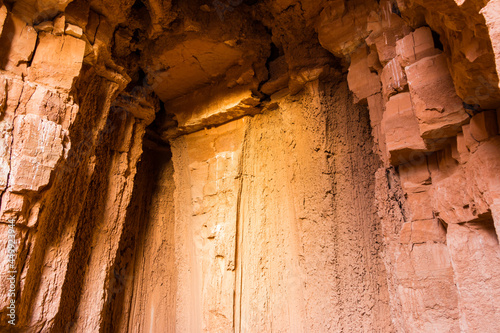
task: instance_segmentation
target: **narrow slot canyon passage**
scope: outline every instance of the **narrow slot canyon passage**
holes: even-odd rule
[[[500,0],[473,1],[381,0],[134,0],[0,0],[0,259],[0,332],[40,333],[143,332],[473,332],[500,332]]]

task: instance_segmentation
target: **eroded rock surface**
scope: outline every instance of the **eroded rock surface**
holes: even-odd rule
[[[245,0],[225,1],[0,0],[0,297],[0,331],[13,332],[500,332],[500,177],[500,1],[383,0],[379,1]]]

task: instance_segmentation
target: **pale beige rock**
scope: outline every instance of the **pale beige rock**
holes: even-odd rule
[[[62,156],[63,150],[63,134],[61,126],[51,121],[45,120],[36,115],[28,114],[26,115],[17,117],[14,124],[12,154],[12,168],[9,186],[14,192],[33,191],[38,191],[48,184],[50,179],[51,173]]]
[[[7,107],[7,82],[5,78],[4,77],[0,77],[0,114],[1,116]]]
[[[51,21],[45,21],[35,26],[35,28],[37,31],[48,32],[52,32],[54,28],[54,23]]]
[[[66,20],[64,15],[58,15],[54,20],[54,26],[53,33],[56,35],[61,35],[64,33],[66,25]]]
[[[15,219],[17,224],[21,224],[24,222],[21,214],[25,206],[25,196],[5,191],[2,196],[0,211],[0,221],[7,224],[10,219]]]
[[[34,81],[46,84],[58,88],[71,89],[76,78],[79,74],[82,66],[85,48],[85,42],[70,36],[58,36],[42,33],[39,40],[39,44],[36,50],[29,72],[28,79]]]
[[[66,24],[65,33],[67,35],[69,35],[78,38],[82,37],[83,33],[83,31],[81,27],[71,24]]]

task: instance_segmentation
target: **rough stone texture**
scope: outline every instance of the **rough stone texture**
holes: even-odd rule
[[[499,21],[500,5],[500,1],[496,0],[493,0],[488,2],[486,6],[481,10],[481,13],[485,18],[489,33],[492,43],[493,50],[495,55],[496,69],[497,73],[500,73],[500,45],[497,40],[500,40],[500,25]]]
[[[2,34],[0,38],[0,43],[4,46],[0,51],[0,69],[11,71],[17,74],[26,74],[27,63],[31,60],[37,39],[37,34],[34,28],[28,25],[15,15],[9,14],[2,25],[3,25]]]
[[[436,139],[450,137],[456,135],[463,124],[467,122],[469,118],[464,109],[462,102],[459,97],[455,95],[455,91],[443,54],[425,58],[418,61],[406,69],[413,104],[415,105],[415,115],[419,122],[421,136],[425,139]]]
[[[8,233],[15,229],[16,259],[0,255],[0,332],[495,332],[499,331],[500,301],[500,170],[499,1],[370,0],[188,1],[34,0],[0,1],[0,250],[8,251]],[[16,326],[9,325],[9,268],[16,268]]]
[[[183,136],[172,141],[174,167],[167,163],[159,168],[160,194],[175,186],[174,197],[153,197],[149,213],[152,218],[146,227],[135,265],[134,290],[162,290],[170,302],[149,292],[134,294],[130,311],[128,330],[143,330],[210,331],[268,331],[276,330],[331,331],[347,330],[354,322],[356,327],[392,331],[392,326],[387,312],[388,294],[381,274],[384,270],[377,252],[364,253],[363,243],[375,244],[377,240],[369,235],[377,230],[371,187],[374,181],[366,170],[377,167],[367,139],[367,112],[361,108],[354,108],[345,84],[334,88],[313,83],[300,97],[280,99],[278,109],[252,118],[247,117],[212,129]],[[141,274],[162,257],[176,263],[175,268],[167,266],[154,273],[156,278],[170,282],[158,287],[144,282],[152,279]],[[173,233],[162,247],[155,235],[155,230]],[[164,318],[150,319],[149,314],[158,312],[171,314]],[[353,179],[363,179],[363,183],[353,188],[349,185]],[[311,184],[316,191],[306,190]],[[319,138],[324,137],[329,132],[328,141]],[[284,249],[278,255],[274,249]],[[368,156],[359,160],[354,156]],[[341,276],[337,283],[333,276]]]
[[[39,191],[49,183],[51,172],[55,167],[61,156],[62,158],[64,134],[61,126],[51,121],[45,120],[36,115],[28,114],[28,115],[16,117],[14,124],[12,152],[13,163],[9,181],[12,192],[32,191]]]
[[[85,42],[70,36],[57,36],[50,34],[41,33],[38,45],[29,72],[29,80],[42,83],[56,88],[71,89],[73,82],[78,75],[81,69],[84,55],[85,46]],[[54,50],[58,50],[56,52],[56,56],[54,56]]]

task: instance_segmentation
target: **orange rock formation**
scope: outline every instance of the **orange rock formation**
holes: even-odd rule
[[[500,332],[500,0],[178,0],[0,0],[0,319],[0,332]]]

